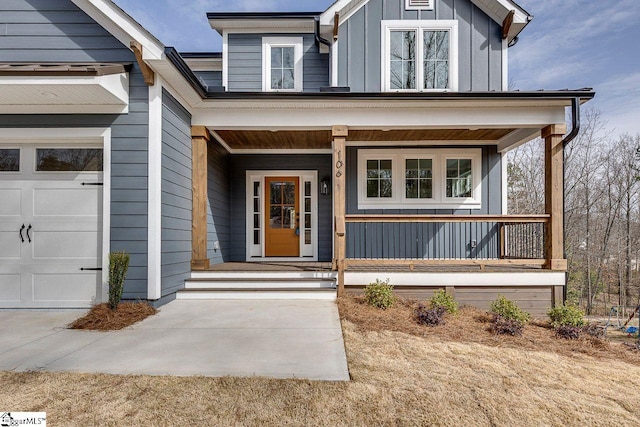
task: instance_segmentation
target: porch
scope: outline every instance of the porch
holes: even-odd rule
[[[487,301],[488,293],[526,294],[537,301],[536,310],[562,302],[566,264],[563,254],[562,167],[564,109],[571,99],[547,101],[493,100],[482,100],[434,103],[406,101],[392,104],[370,100],[353,105],[307,101],[271,101],[269,109],[254,115],[255,104],[240,100],[221,102],[231,110],[219,116],[197,115],[193,118],[207,125],[193,127],[193,234],[192,278],[261,276],[273,282],[290,275],[318,274],[333,282],[338,294],[346,290],[357,291],[372,280],[390,278],[399,292],[423,298],[435,289],[446,289],[464,300],[465,295],[478,302]],[[506,152],[511,148],[542,135],[547,146],[545,162],[546,196],[544,215],[506,215]],[[241,249],[213,261],[211,247],[208,190],[210,167],[209,154],[212,149],[228,155],[227,178],[237,190],[227,197],[232,201],[230,237]],[[267,230],[275,225],[288,231],[300,249],[285,257],[269,255]],[[281,201],[273,215],[273,179],[280,186],[301,186],[285,212]],[[395,198],[381,195],[384,180],[389,181]],[[417,196],[416,185],[429,181],[429,193]],[[368,194],[370,181],[378,179],[378,196]],[[457,162],[458,175],[450,177],[450,158]],[[343,125],[326,124],[341,114]],[[429,175],[419,175],[425,158]],[[371,175],[369,158],[378,167]],[[389,197],[372,203],[369,197]]]

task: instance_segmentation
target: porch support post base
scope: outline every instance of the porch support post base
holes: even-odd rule
[[[553,298],[552,305],[553,307],[557,307],[564,304],[563,298],[564,294],[563,290],[564,286],[554,286],[552,290],[552,294]]]
[[[193,126],[192,131],[192,230],[192,255],[191,266],[192,270],[208,270],[210,262],[207,256],[207,199],[208,195],[207,182],[207,146],[212,137],[207,128],[203,126]]]
[[[565,124],[556,124],[548,126],[542,130],[541,136],[545,141],[545,211],[550,217],[546,225],[545,254],[546,261],[545,268],[553,270],[567,271],[567,262],[564,258],[564,186],[564,174],[563,161],[564,149],[562,141],[567,129]]]

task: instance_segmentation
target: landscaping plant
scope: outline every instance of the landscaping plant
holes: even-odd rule
[[[572,304],[566,303],[551,309],[547,313],[551,319],[551,324],[554,328],[556,332],[556,336],[565,339],[578,339],[585,325],[584,312],[578,307]],[[591,329],[586,329],[585,332],[591,334]]]
[[[367,285],[364,290],[364,298],[366,303],[377,308],[386,309],[392,306],[396,299],[395,295],[393,293],[393,285],[389,284],[389,279],[382,281],[376,278],[376,281]]]
[[[519,308],[516,303],[499,294],[497,299],[491,303],[491,311],[494,315],[493,322],[491,328],[492,332],[497,334],[522,335],[524,327],[530,320],[530,314]]]
[[[431,309],[443,308],[447,313],[451,314],[455,314],[458,310],[458,304],[454,299],[452,295],[449,294],[443,289],[435,292],[433,296],[429,300]]]
[[[122,297],[125,278],[128,270],[130,259],[130,255],[125,252],[114,252],[109,254],[109,305],[111,310],[115,310],[120,302]]]
[[[417,322],[424,325],[431,326],[436,326],[445,324],[445,317],[446,309],[441,306],[434,307],[432,306],[428,308],[424,305],[420,304],[415,311]]]

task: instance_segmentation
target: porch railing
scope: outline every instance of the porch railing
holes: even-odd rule
[[[408,265],[412,268],[423,265],[436,266],[479,266],[481,270],[486,266],[512,265],[541,266],[546,263],[545,236],[549,215],[369,215],[345,215],[343,234],[336,233],[337,253],[344,256],[336,258],[336,268],[340,272],[356,266]]]

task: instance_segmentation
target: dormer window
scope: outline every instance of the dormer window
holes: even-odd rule
[[[457,21],[383,21],[382,41],[383,51],[383,91],[457,91],[458,84]]]
[[[303,88],[303,39],[300,37],[263,37],[263,91],[292,92],[300,92]]]

